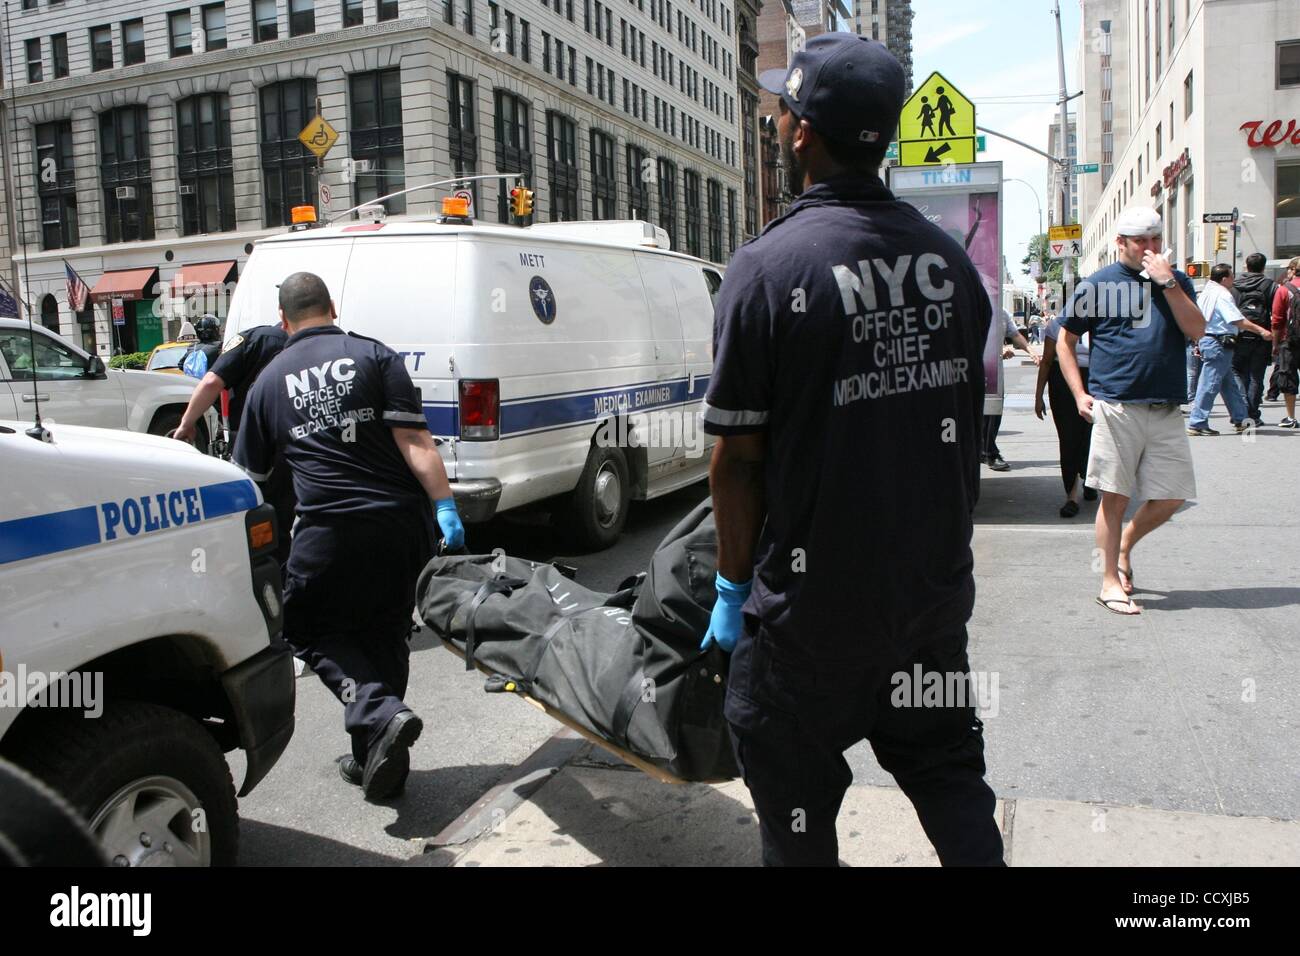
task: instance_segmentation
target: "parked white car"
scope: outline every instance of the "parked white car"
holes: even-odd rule
[[[30,329],[25,321],[0,318],[0,419],[32,420],[38,402],[42,419],[62,424],[102,427],[164,435],[176,428],[197,382],[192,378],[170,374],[106,369],[102,360],[40,325]],[[211,408],[197,426],[196,446],[206,451],[210,439],[218,434],[219,418]]]
[[[250,791],[274,765],[294,732],[294,660],[281,640],[282,609],[274,511],[240,469],[173,440],[116,430],[49,424],[50,442],[29,436],[32,421],[0,421],[0,609],[0,755],[26,769],[62,794],[85,819],[111,861],[122,866],[234,864],[238,834],[236,793],[223,753],[242,748],[247,762],[240,797]]]

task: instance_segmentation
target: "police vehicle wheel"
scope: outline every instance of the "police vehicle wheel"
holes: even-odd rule
[[[570,500],[570,526],[579,546],[596,550],[602,550],[616,544],[626,521],[631,490],[628,465],[623,451],[616,447],[593,445],[585,467]]]
[[[92,719],[80,713],[42,716],[42,725],[22,738],[11,757],[60,793],[85,818],[113,866],[209,866],[235,864],[238,838],[237,806],[231,773],[214,738],[194,719],[170,708],[137,701],[108,701],[101,716]]]

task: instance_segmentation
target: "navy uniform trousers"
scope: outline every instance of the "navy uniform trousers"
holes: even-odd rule
[[[353,757],[363,766],[370,748],[394,714],[409,709],[403,700],[409,677],[409,637],[418,575],[432,555],[433,527],[429,509],[374,510],[346,516],[300,516],[294,531],[286,574],[284,596],[284,639],[344,705],[344,725],[351,738]]]
[[[892,676],[899,671],[912,675],[914,663],[921,663],[923,672],[969,674],[964,626],[939,638],[899,667],[849,663],[795,665],[781,658],[761,629],[751,631],[748,625],[731,658],[726,705],[737,760],[759,816],[764,866],[837,866],[836,816],[853,777],[843,751],[867,738],[881,767],[891,773],[912,804],[943,865],[1004,865],[1001,832],[994,818],[995,796],[984,779],[982,725],[971,706],[897,708],[891,704]]]

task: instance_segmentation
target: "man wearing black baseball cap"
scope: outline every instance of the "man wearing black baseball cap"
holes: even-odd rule
[[[836,865],[836,815],[853,776],[842,753],[864,737],[910,799],[943,864],[1001,864],[1002,844],[984,771],[982,728],[972,699],[965,626],[974,602],[971,512],[978,494],[983,396],[982,352],[992,316],[991,302],[962,247],[884,187],[878,171],[898,121],[906,90],[902,67],[883,46],[851,33],[816,36],[785,70],[763,73],[759,83],[781,96],[780,143],[795,202],[733,256],[718,296],[714,334],[714,365],[704,410],[705,429],[719,437],[710,470],[719,545],[716,607],[704,642],[732,652],[726,708],[738,760],[759,814],[765,864]]]

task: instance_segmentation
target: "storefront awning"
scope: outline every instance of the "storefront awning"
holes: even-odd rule
[[[158,277],[158,268],[143,268],[139,269],[110,271],[103,273],[90,292],[91,302],[102,303],[117,299],[125,301],[133,301],[152,296],[154,286]]]
[[[184,264],[172,279],[172,294],[177,297],[197,293],[213,287],[220,287],[236,278],[236,261],[228,261]]]

